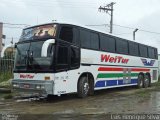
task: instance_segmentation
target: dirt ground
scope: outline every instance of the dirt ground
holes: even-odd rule
[[[123,113],[128,114],[132,113],[139,114],[143,113],[148,114],[148,113],[159,114],[160,112],[160,91],[159,87],[151,86],[153,87],[145,89],[147,88],[138,89],[134,87],[127,87],[121,88],[111,89],[96,91],[94,96],[90,96],[86,98],[82,99],[76,97],[78,96],[74,95],[64,95],[60,97],[54,96],[49,99],[50,100],[43,99],[39,100],[21,99],[16,99],[4,100],[1,94],[0,97],[0,114],[21,114],[25,115],[30,114],[34,114],[49,115],[47,114],[56,115],[71,115],[69,116],[81,115],[80,118],[81,120],[81,116],[87,116],[89,117],[84,117],[89,119],[90,117],[94,118],[98,118],[105,117],[106,114],[121,114],[119,113],[125,114]],[[65,119],[70,117],[66,116],[62,117]],[[77,118],[78,120],[78,117],[74,117]]]

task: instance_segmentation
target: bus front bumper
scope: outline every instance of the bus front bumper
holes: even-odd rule
[[[53,81],[37,80],[25,80],[15,79],[13,80],[12,81],[12,90],[21,94],[22,95],[34,96],[38,96],[47,97],[47,95],[53,94],[53,85],[54,85]]]

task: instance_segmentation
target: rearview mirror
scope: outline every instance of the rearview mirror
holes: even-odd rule
[[[55,42],[55,40],[54,39],[50,39],[46,41],[45,41],[42,46],[41,55],[41,57],[47,57],[47,51],[50,44],[54,44]]]

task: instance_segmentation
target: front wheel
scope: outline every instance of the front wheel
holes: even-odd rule
[[[84,76],[80,78],[78,85],[78,97],[82,98],[86,97],[89,93],[89,87],[90,89],[89,83],[87,77]]]

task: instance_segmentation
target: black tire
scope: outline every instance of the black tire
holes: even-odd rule
[[[143,87],[146,88],[150,86],[150,76],[147,74],[145,74],[144,80]]]
[[[141,74],[139,74],[138,77],[138,82],[137,86],[138,88],[142,88],[144,85],[144,76]]]
[[[78,86],[78,97],[83,98],[88,96],[89,92],[89,90],[90,86],[86,76],[82,76],[79,81]]]
[[[90,77],[89,82],[89,91],[88,95],[91,96],[95,95],[94,94],[94,81],[92,77]]]

